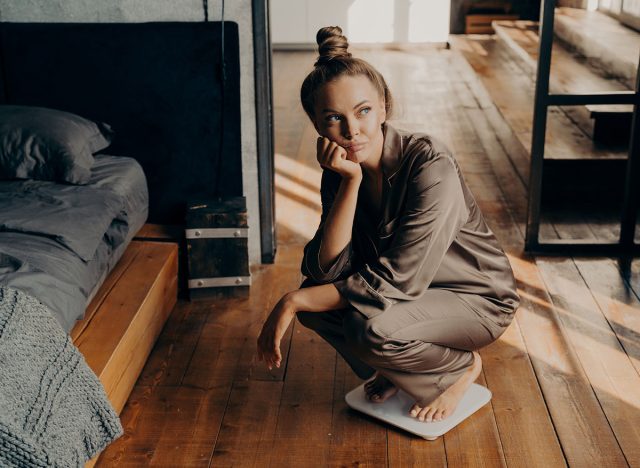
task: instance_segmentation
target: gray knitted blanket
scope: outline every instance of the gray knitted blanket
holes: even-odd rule
[[[85,462],[122,434],[123,430],[119,419],[108,399],[101,383],[52,314],[42,303],[20,291],[6,287],[0,287],[0,466],[21,467],[53,467],[83,466]]]

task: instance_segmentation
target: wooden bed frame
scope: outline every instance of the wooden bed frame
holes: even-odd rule
[[[161,330],[177,301],[178,246],[174,243],[133,240],[113,270],[108,276],[87,308],[85,318],[77,322],[70,334],[72,339],[104,386],[107,394],[116,411],[120,414]],[[85,467],[92,467],[97,461],[99,454],[87,463]]]

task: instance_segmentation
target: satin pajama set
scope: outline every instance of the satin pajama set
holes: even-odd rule
[[[316,332],[336,349],[360,378],[369,379],[376,370],[423,405],[431,401],[456,381],[473,363],[472,352],[495,341],[511,323],[520,301],[510,263],[484,218],[460,171],[457,161],[443,143],[425,134],[404,132],[385,122],[383,126],[384,143],[381,161],[383,176],[381,218],[373,221],[361,201],[366,194],[361,184],[351,240],[325,272],[320,265],[319,256],[324,224],[341,182],[341,175],[327,169],[323,170],[321,186],[322,212],[320,224],[314,236],[305,246],[301,269],[306,278],[301,287],[332,283],[351,305],[347,308],[323,312],[297,312],[298,321]]]

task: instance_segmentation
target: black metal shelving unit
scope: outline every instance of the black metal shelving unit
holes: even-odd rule
[[[635,91],[577,94],[549,94],[549,84],[554,24],[555,0],[544,0],[541,5],[540,22],[540,40],[536,82],[532,137],[528,209],[525,242],[525,252],[537,255],[570,255],[634,256],[640,253],[640,245],[634,242],[635,227],[640,195],[640,116],[638,112],[640,105],[640,57]],[[633,104],[633,113],[628,158],[626,170],[624,195],[620,221],[621,230],[619,242],[595,242],[591,240],[551,240],[540,243],[539,238],[543,167],[547,114],[549,106],[571,106],[588,104]]]

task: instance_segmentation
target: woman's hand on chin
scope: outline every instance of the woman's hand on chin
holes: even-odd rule
[[[297,311],[295,307],[293,297],[296,291],[285,294],[275,306],[264,324],[261,332],[257,340],[257,353],[259,362],[264,360],[270,370],[274,365],[279,368],[282,360],[280,345],[282,339]]]
[[[322,167],[329,169],[341,175],[343,179],[358,180],[362,180],[362,170],[360,164],[349,159],[346,149],[325,137],[320,136],[317,141],[317,160]]]

